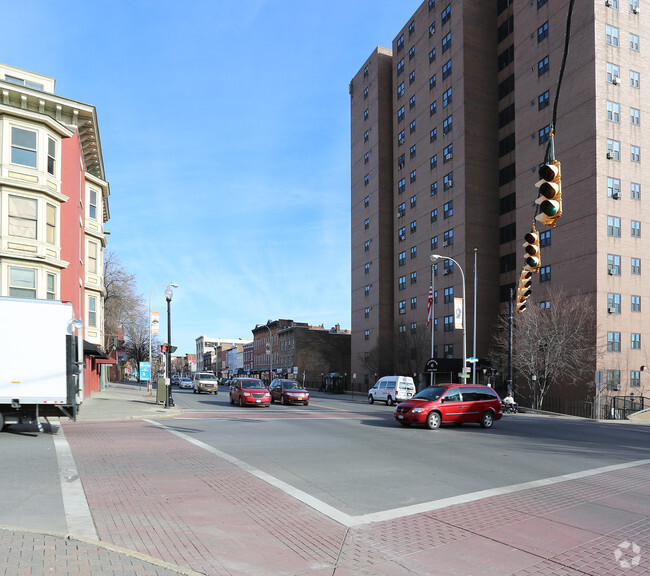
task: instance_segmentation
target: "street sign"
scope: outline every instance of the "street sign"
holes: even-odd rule
[[[140,367],[140,376],[139,378],[141,381],[146,380],[150,380],[151,378],[151,367],[150,362],[140,362],[139,369]]]
[[[459,372],[458,377],[463,378],[468,378],[471,376],[467,373],[464,374],[460,373]]]
[[[433,358],[432,358],[427,361],[427,362],[425,366],[425,372],[429,373],[432,372],[436,372],[438,367],[438,365],[437,361]]]
[[[469,357],[468,359],[467,357],[467,362],[471,363],[475,363],[478,362],[479,359],[474,357]]]

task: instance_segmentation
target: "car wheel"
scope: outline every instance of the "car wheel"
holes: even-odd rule
[[[368,402],[369,404],[373,404],[374,402],[374,397],[371,395],[369,395],[368,398]]]
[[[197,389],[195,388],[193,388],[193,393],[196,394],[197,393]]]
[[[281,403],[282,405],[286,405],[287,404],[287,400],[286,402],[285,398],[283,394],[281,398]]]
[[[239,401],[239,405],[240,407],[244,407],[244,404],[243,399],[240,395]]]
[[[488,428],[492,427],[492,426],[494,419],[492,412],[488,411],[487,411],[482,415],[480,423],[482,428]]]
[[[386,402],[387,406],[392,406],[393,404],[393,400],[391,396],[388,396]]]
[[[212,394],[217,395],[218,393],[218,391],[216,390],[212,392],[214,393]]]
[[[435,411],[433,411],[428,414],[426,422],[427,427],[432,430],[435,430],[439,428],[441,424],[441,414]]]

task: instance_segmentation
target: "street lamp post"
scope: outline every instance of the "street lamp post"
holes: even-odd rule
[[[171,313],[170,308],[173,292],[169,285],[165,291],[165,296],[167,304],[167,322],[168,336],[166,356],[166,376],[167,390],[165,408],[169,408],[175,405],[172,396],[171,377],[171,347],[172,343],[171,334]]]
[[[454,259],[447,256],[432,254],[430,257],[431,261],[434,262],[439,259],[449,260],[455,264],[459,269],[461,273],[462,281],[463,309],[462,310],[463,338],[463,360],[461,374],[464,382],[466,371],[467,352],[466,331],[466,300],[465,277],[463,270],[459,263]]]
[[[158,288],[164,286],[177,288],[179,284],[173,283],[164,283],[158,285],[154,287],[150,294],[149,303],[149,314],[148,318],[149,338],[149,355],[148,359],[150,364],[150,378],[148,382],[148,391],[150,392],[152,389],[153,367],[152,354],[152,330],[151,332],[152,317],[151,302],[154,291]]]

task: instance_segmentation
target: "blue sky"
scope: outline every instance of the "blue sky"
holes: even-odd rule
[[[376,45],[390,47],[393,38],[420,4],[422,0],[331,0],[324,2],[301,0],[122,1],[26,0],[3,5],[2,63],[56,78],[56,94],[96,106],[106,175],[111,187],[109,247],[135,277],[147,306],[152,289],[163,282],[178,282],[172,303],[172,339],[179,353],[195,352],[195,338],[203,334],[220,338],[249,337],[255,324],[279,318],[350,329],[350,162],[349,83]],[[166,334],[164,286],[153,292],[152,308],[161,312],[161,331]]]

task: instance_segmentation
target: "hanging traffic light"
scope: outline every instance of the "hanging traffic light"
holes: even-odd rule
[[[534,226],[533,229],[524,236],[525,243],[523,244],[526,254],[524,258],[526,265],[531,272],[536,272],[539,270],[541,263],[539,235]]]
[[[536,185],[539,189],[539,196],[535,202],[538,206],[539,213],[535,219],[547,226],[554,227],[562,213],[561,182],[561,174],[559,161],[554,160],[541,166],[539,170],[539,175],[541,179]]]
[[[517,290],[516,307],[516,311],[521,314],[526,308],[526,301],[532,292],[531,288],[532,284],[532,271],[524,267],[521,272]]]

